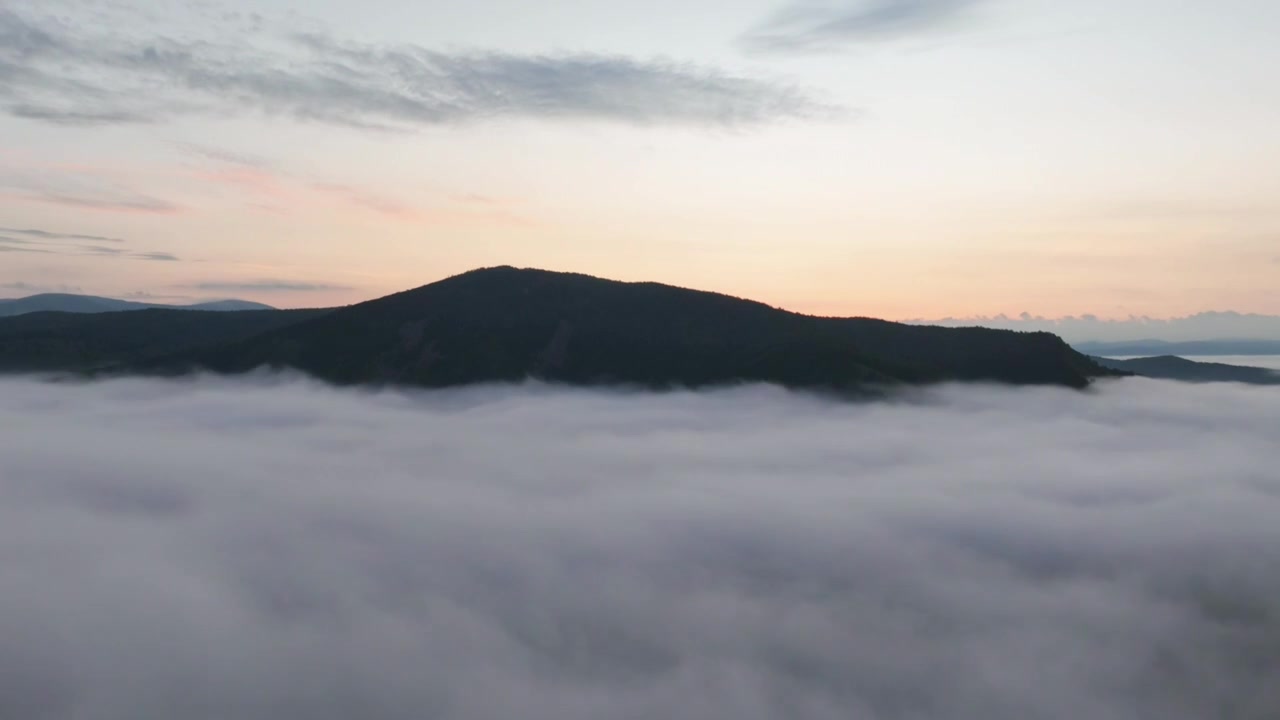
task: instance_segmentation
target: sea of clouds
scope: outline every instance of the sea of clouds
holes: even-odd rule
[[[347,391],[283,376],[248,380],[120,380],[89,384],[0,379],[0,717],[29,719],[542,719],[1137,720],[1275,719],[1280,706],[1280,389],[1122,380],[1088,391],[951,386],[872,403],[838,402],[770,387],[661,395],[568,390],[535,385],[427,393]]]

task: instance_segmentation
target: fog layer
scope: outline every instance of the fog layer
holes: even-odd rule
[[[1088,392],[955,386],[883,403],[837,403],[764,386],[702,394],[610,394],[529,386],[418,394],[341,392],[299,380],[51,383],[0,380],[0,717],[30,720],[451,718],[561,720],[611,718],[1012,720],[1275,719],[1280,706],[1280,391],[1121,380]]]

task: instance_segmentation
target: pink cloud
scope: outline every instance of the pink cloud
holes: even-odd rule
[[[288,173],[256,165],[230,163],[216,168],[188,171],[188,176],[202,182],[230,188],[240,194],[249,207],[279,214],[313,214],[322,210],[343,209],[361,214],[371,214],[405,223],[427,225],[460,225],[486,223],[528,224],[527,220],[517,217],[511,210],[509,201],[473,195],[457,194],[443,196],[443,204],[425,208],[384,193],[343,183],[311,181]]]

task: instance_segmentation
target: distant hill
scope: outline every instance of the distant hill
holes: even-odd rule
[[[119,366],[145,359],[243,339],[323,314],[328,310],[276,310],[233,312],[194,312],[170,309],[144,309],[139,311],[94,313],[40,312],[0,318],[0,372],[84,371]]]
[[[1264,368],[1214,363],[1197,362],[1174,356],[1159,356],[1120,360],[1098,357],[1091,358],[1099,364],[1112,369],[1150,378],[1167,379],[1194,382],[1235,382],[1265,385],[1280,385],[1280,372]]]
[[[272,310],[271,305],[241,300],[225,300],[186,305],[170,305],[129,301],[87,295],[46,293],[15,299],[0,299],[0,317],[13,316],[48,311],[78,313],[102,313],[150,309],[154,308],[190,310],[219,311]]]
[[[1280,341],[1268,340],[1213,340],[1178,342],[1166,342],[1158,340],[1138,340],[1140,341],[1101,343],[1097,342],[1077,343],[1073,345],[1079,351],[1090,355],[1111,357],[1120,356],[1188,356],[1211,355],[1280,355]]]
[[[772,382],[792,387],[851,389],[875,384],[922,383],[957,380],[1085,387],[1092,377],[1111,374],[1051,334],[916,326],[871,319],[825,318],[800,315],[747,300],[653,283],[626,283],[573,274],[503,267],[470,272],[419,288],[312,317],[236,341],[124,363],[120,371],[178,373],[197,368],[235,374],[261,367],[294,368],[337,384],[403,384],[432,387],[533,378],[576,384],[627,384],[648,387],[703,386],[744,381]]]
[[[1024,331],[1047,331],[1058,335],[1074,346],[1081,344],[1159,341],[1177,343],[1192,341],[1253,339],[1280,343],[1280,316],[1232,312],[1204,312],[1184,317],[1172,318],[1131,317],[1122,319],[1108,319],[1088,315],[1047,318],[1024,313],[1013,317],[1002,315],[981,317],[951,318],[919,323],[953,327],[976,326]]]

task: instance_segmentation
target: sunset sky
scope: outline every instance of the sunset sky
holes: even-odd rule
[[[154,0],[0,0],[0,298],[61,291],[181,302],[234,296],[289,307],[353,303],[482,266],[511,264],[718,290],[810,313],[908,318],[1008,314],[1172,317],[1210,310],[1280,314],[1280,8],[1275,0],[847,0],[838,3],[797,0],[362,0]]]

